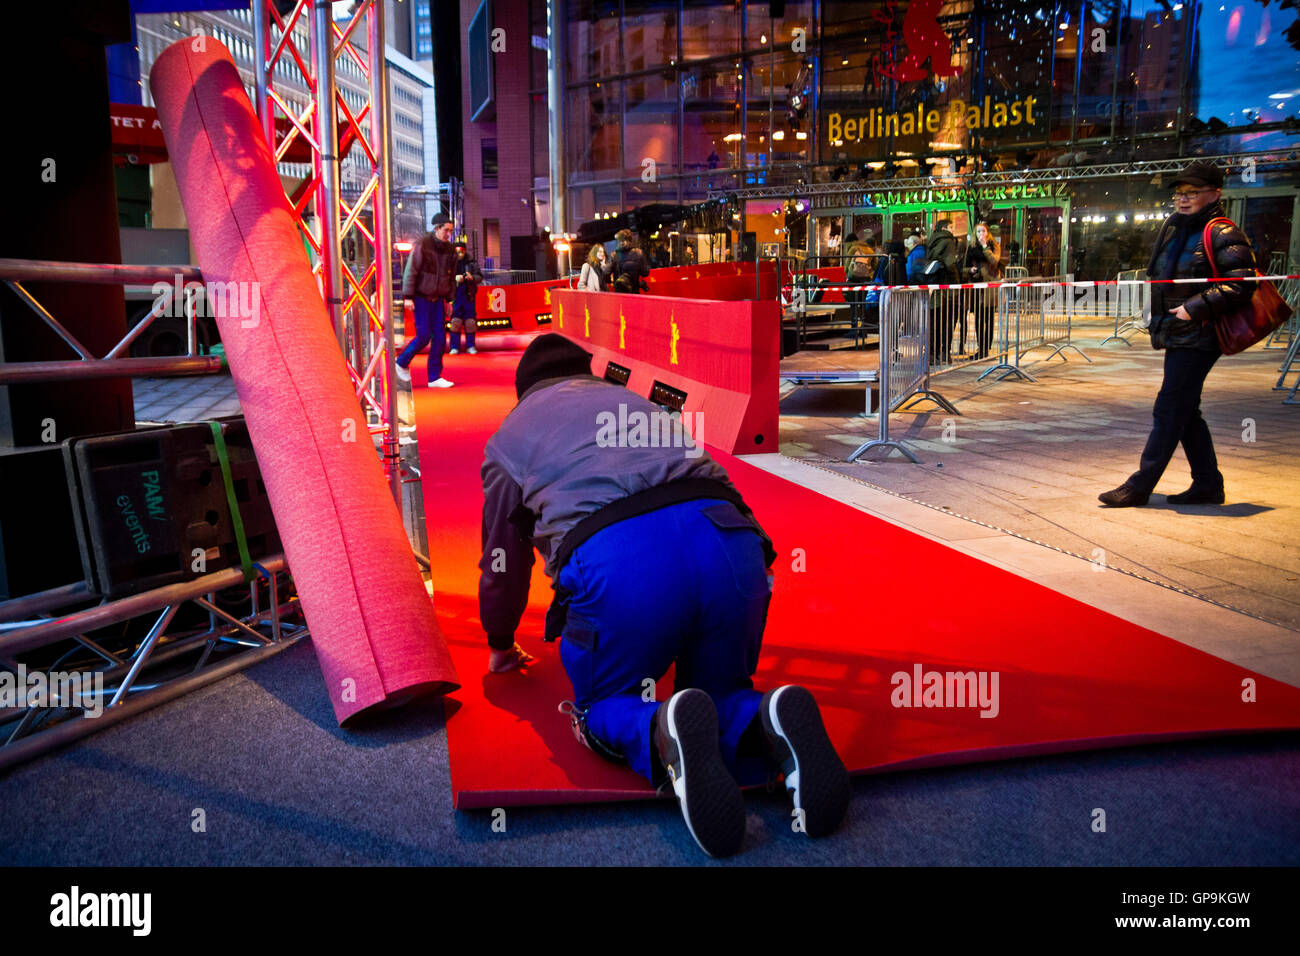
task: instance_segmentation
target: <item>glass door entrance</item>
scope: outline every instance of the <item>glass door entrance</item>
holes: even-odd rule
[[[1069,271],[1065,263],[1067,252],[1064,238],[1067,234],[1066,224],[1069,216],[1068,206],[1041,206],[1023,208],[1024,223],[1021,256],[1030,276],[1047,276],[1062,275]]]
[[[1300,242],[1296,235],[1297,218],[1296,213],[1297,198],[1294,190],[1243,190],[1238,192],[1224,191],[1224,204],[1230,218],[1242,227],[1255,251],[1258,268],[1262,270],[1277,269],[1285,273],[1291,271],[1289,263],[1300,257]]]
[[[1070,208],[1068,200],[1056,199],[1047,204],[1042,202],[996,203],[989,217],[990,228],[999,246],[1002,266],[1020,266],[1028,269],[1031,276],[1063,275],[1068,254],[1068,227]],[[815,220],[816,252],[824,256],[840,251],[842,238],[852,230],[862,239],[869,233],[879,239],[901,241],[916,228],[923,228],[931,234],[939,221],[946,220],[957,244],[959,257],[964,257],[975,223],[969,206],[957,203],[942,203],[933,205],[903,204],[870,210],[828,210]]]

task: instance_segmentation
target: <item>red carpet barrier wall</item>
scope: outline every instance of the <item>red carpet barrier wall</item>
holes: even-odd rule
[[[415,691],[446,692],[460,686],[380,466],[322,299],[311,273],[278,175],[239,75],[225,47],[209,36],[197,52],[188,38],[172,45],[158,58],[151,73],[152,91],[180,190],[197,258],[207,283],[226,283],[228,304],[236,294],[242,305],[217,318],[233,377],[332,702],[340,724],[375,706],[396,703]]]
[[[759,299],[775,301],[777,293],[777,274],[775,263],[766,260],[756,288],[753,263],[711,263],[698,266],[669,267],[652,270],[647,281],[650,295],[718,301],[736,301],[754,299],[757,290]],[[476,311],[479,319],[510,317],[513,332],[529,332],[547,328],[537,324],[537,316],[550,314],[554,323],[553,292],[569,288],[567,280],[546,280],[512,285],[481,285],[476,294]],[[414,329],[413,319],[407,309],[407,329]],[[487,334],[497,330],[480,326],[480,333]]]
[[[777,295],[778,275],[775,262],[767,261],[763,263],[757,286],[752,263],[719,263],[696,267],[682,267],[653,270],[647,282],[650,295],[721,301],[753,300],[775,301]]]
[[[779,308],[775,302],[716,302],[642,295],[557,291],[552,296],[555,306],[552,331],[562,333],[593,353],[593,374],[606,377],[608,362],[630,370],[627,389],[648,398],[656,382],[687,393],[682,410],[691,414],[691,430],[697,440],[737,455],[778,450]]]
[[[537,282],[508,285],[480,285],[477,291],[475,302],[477,316],[480,320],[501,317],[512,318],[513,331],[522,332],[535,331],[538,327],[536,316],[552,312],[551,289],[568,288],[568,280],[546,280]]]
[[[824,267],[810,270],[809,271],[812,275],[829,280],[833,283],[839,285],[843,284],[845,280],[845,269],[841,267]],[[839,290],[831,290],[822,293],[821,303],[826,304],[842,303],[846,301],[843,296],[843,292]]]

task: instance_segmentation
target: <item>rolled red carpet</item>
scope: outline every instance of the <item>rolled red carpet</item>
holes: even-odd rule
[[[223,283],[226,306],[217,321],[275,517],[339,724],[371,708],[395,703],[416,692],[446,692],[460,686],[377,456],[269,150],[230,53],[209,36],[198,50],[193,39],[178,41],[160,55],[151,72],[151,87],[188,220],[193,246],[207,284]]]

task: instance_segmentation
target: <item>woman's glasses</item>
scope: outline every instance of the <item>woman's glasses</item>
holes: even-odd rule
[[[1174,190],[1172,194],[1173,201],[1177,201],[1181,199],[1192,199],[1201,193],[1211,191],[1209,188],[1203,188],[1201,189],[1190,189]]]

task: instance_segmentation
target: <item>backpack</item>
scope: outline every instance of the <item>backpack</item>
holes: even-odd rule
[[[943,236],[932,236],[926,247],[927,261],[922,273],[925,277],[932,277],[942,273],[953,275],[957,261],[957,256],[955,250],[955,243],[950,235]],[[945,239],[948,243],[948,250],[940,255],[938,251]]]

